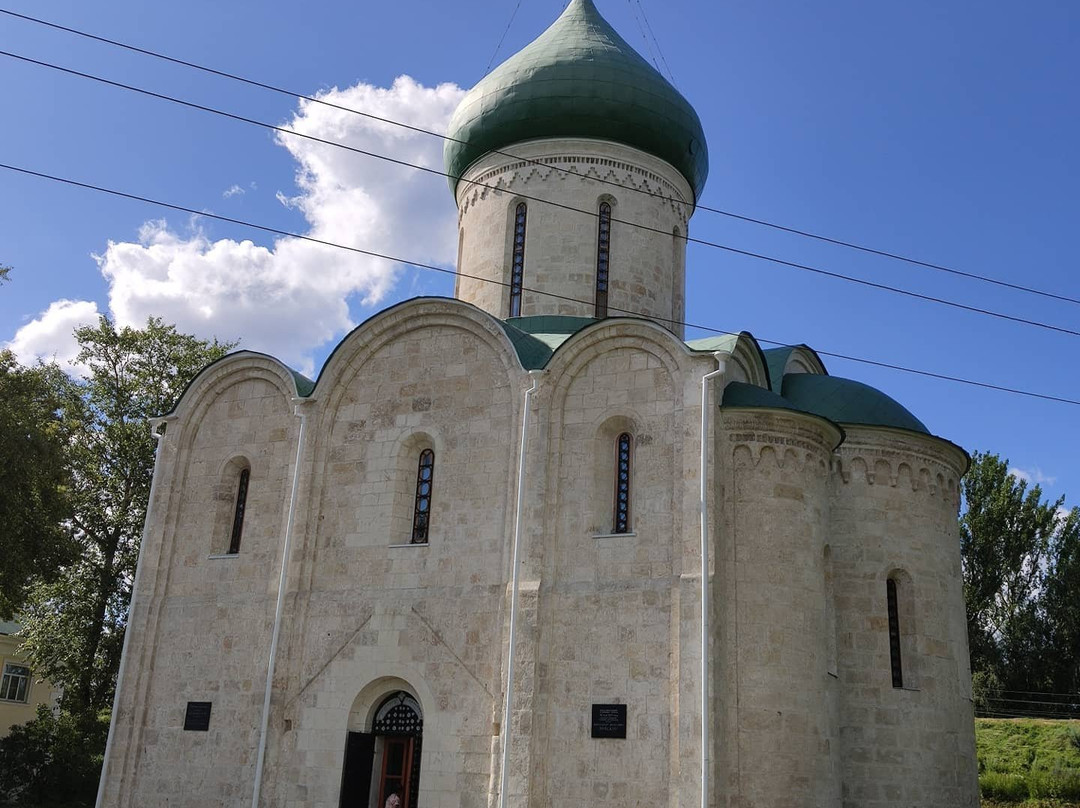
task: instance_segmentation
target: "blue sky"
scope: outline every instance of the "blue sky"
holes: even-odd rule
[[[703,204],[1079,298],[1076,267],[1080,125],[1075,79],[1080,73],[1080,4],[975,2],[704,2],[700,0],[596,0],[602,12],[633,46],[649,55],[637,18],[645,11],[676,84],[699,111],[709,141],[711,172]],[[311,373],[350,326],[394,301],[419,294],[453,294],[450,278],[336,255],[236,227],[0,172],[0,262],[15,266],[11,282],[0,288],[0,341],[12,340],[23,356],[65,352],[64,333],[73,322],[101,310],[135,322],[155,313],[203,336],[215,335],[273,353]],[[453,202],[444,181],[0,57],[5,123],[0,128],[0,161],[448,266],[453,263]],[[425,125],[442,126],[461,93],[482,76],[515,6],[514,0],[373,3],[187,2],[181,5],[115,0],[109,3],[4,1],[1,6],[312,94],[337,89],[331,98]],[[692,245],[688,260],[688,320],[759,337],[1076,399],[1080,393],[1073,357],[1080,338],[967,313]],[[1007,395],[826,358],[830,372],[872,383],[902,401],[934,431],[972,450],[998,451],[1055,494],[1080,502],[1078,407]],[[439,167],[440,142],[319,109],[299,109],[295,101],[0,16],[0,48]],[[1068,328],[1080,329],[1079,307],[856,253],[701,211],[692,220],[692,236]],[[499,62],[540,33],[564,7],[558,0],[523,0],[499,53]]]

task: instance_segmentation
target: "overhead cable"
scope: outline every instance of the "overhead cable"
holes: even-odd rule
[[[661,48],[658,40],[649,21],[645,10],[641,0],[636,0],[638,7],[640,8],[642,17],[658,53],[661,61],[668,75],[669,80],[674,87],[676,84],[675,79]]]
[[[521,6],[521,0],[517,1],[506,27],[503,32],[498,41],[495,49],[484,71],[485,75],[489,72],[496,59],[500,49],[506,37]]]
[[[171,96],[7,51],[0,50],[0,55],[10,58],[204,112],[348,151],[427,173],[461,181],[473,186],[501,193],[510,193],[506,188],[456,176],[440,170],[298,131],[224,110]],[[1044,322],[967,304],[809,265],[737,248],[714,241],[692,237],[687,234],[678,236],[681,240],[756,260],[888,292],[977,314],[1080,338],[1080,331]],[[515,197],[562,209],[595,218],[600,214],[595,210],[586,210],[552,200],[515,192]],[[611,222],[662,235],[669,238],[673,235],[666,230],[641,223],[622,219],[612,216]]]
[[[457,276],[503,287],[511,286],[507,282],[460,272],[455,270],[343,244],[237,218],[217,214],[194,208],[0,162],[1,169],[159,207],[245,227],[280,236],[321,245],[419,269]],[[816,350],[819,355],[961,384],[1037,399],[1080,406],[1080,400],[1025,390],[878,361],[830,351]],[[648,319],[725,336],[736,332],[669,318],[650,316]],[[522,291],[545,297],[592,306],[593,302],[529,287],[522,287]],[[610,306],[608,310],[635,317],[643,317],[638,312]],[[785,347],[789,343],[755,337],[759,343]]]
[[[646,35],[644,27],[634,8],[633,0],[627,0],[630,11],[634,18],[650,58],[657,73],[661,73],[660,65],[653,50],[653,48]]]
[[[7,9],[0,8],[0,13],[5,15],[195,70],[269,91],[295,99],[317,104],[458,144],[469,145],[467,141],[439,132],[329,101],[322,98],[286,89],[272,84],[193,62]],[[789,226],[698,203],[693,208],[752,224],[928,269],[1064,302],[1080,305],[1080,298],[1048,291],[934,263]],[[614,180],[593,178],[596,182],[663,199],[685,207],[689,203],[662,193],[626,185]],[[561,172],[576,173],[558,166],[551,166],[535,159],[522,157],[500,149],[489,149],[491,153]]]

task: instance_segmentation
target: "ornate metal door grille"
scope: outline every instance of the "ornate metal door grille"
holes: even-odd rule
[[[422,733],[423,722],[418,706],[413,698],[404,692],[400,692],[387,699],[379,709],[374,720],[372,732],[376,735],[417,736]]]

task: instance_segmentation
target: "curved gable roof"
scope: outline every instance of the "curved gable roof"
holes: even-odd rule
[[[788,371],[793,359],[801,359],[817,373],[827,375],[828,371],[818,355],[813,349],[804,344],[778,347],[764,350],[763,354],[768,368],[771,388],[773,392],[780,393],[784,376]]]

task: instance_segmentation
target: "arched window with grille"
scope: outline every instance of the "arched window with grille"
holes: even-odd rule
[[[598,229],[596,275],[595,303],[594,314],[595,318],[600,319],[607,317],[608,309],[608,293],[611,238],[611,205],[607,202],[602,202],[599,207],[598,218]]]
[[[904,687],[902,655],[902,636],[900,622],[900,607],[897,581],[895,577],[888,577],[887,582],[887,604],[889,639],[892,684],[895,689]]]
[[[510,286],[510,296],[509,317],[517,317],[521,315],[521,303],[525,254],[525,247],[527,208],[525,202],[520,202],[516,208],[514,222],[512,254]]]
[[[614,502],[613,533],[628,533],[630,529],[631,503],[631,488],[632,436],[627,432],[623,432],[616,438],[616,457]]]
[[[423,450],[419,456],[416,485],[413,526],[412,529],[411,544],[424,544],[428,543],[433,485],[434,459],[434,451],[429,448]]]
[[[228,554],[233,555],[238,554],[242,537],[250,477],[250,469],[246,467],[240,470],[237,487]]]

